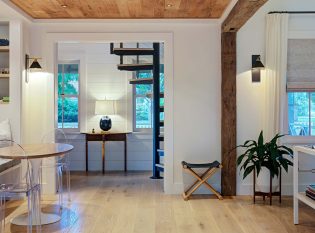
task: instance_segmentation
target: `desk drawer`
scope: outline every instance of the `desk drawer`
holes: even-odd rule
[[[86,140],[89,141],[103,141],[103,135],[101,134],[86,134]]]
[[[126,134],[124,133],[116,133],[114,134],[86,134],[86,141],[125,141],[126,139]]]
[[[107,134],[103,135],[105,136],[105,141],[125,141],[126,139],[126,134],[124,133],[116,133],[114,134]]]

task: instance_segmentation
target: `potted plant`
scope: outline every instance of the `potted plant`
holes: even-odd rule
[[[238,147],[247,149],[240,155],[237,160],[237,165],[240,166],[240,170],[245,172],[243,174],[243,179],[253,172],[255,172],[258,179],[260,174],[266,174],[270,175],[270,183],[276,184],[272,181],[272,179],[279,177],[282,167],[288,173],[288,167],[294,165],[288,158],[293,157],[293,151],[289,148],[283,145],[278,145],[277,140],[285,135],[276,134],[269,142],[264,142],[263,131],[261,131],[257,141],[251,140],[246,141],[243,145],[239,145]],[[271,191],[266,195],[266,196],[271,195]],[[254,189],[254,197],[256,191]],[[267,194],[265,190],[264,194]],[[264,191],[263,189],[259,191]]]

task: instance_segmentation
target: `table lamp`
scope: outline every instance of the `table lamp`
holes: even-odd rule
[[[103,131],[107,131],[111,129],[112,125],[112,123],[110,117],[107,115],[114,115],[115,113],[115,101],[113,100],[97,100],[95,103],[95,114],[98,115],[103,115],[100,120],[100,127]]]

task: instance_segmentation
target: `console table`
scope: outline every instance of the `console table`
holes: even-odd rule
[[[108,141],[123,141],[124,143],[124,170],[126,173],[127,169],[127,136],[128,132],[103,132],[99,133],[82,133],[85,134],[86,142],[86,172],[88,172],[88,147],[89,141],[98,141],[102,142],[102,171],[104,175],[105,169],[105,142]]]
[[[315,201],[310,198],[306,196],[305,192],[299,192],[299,158],[301,155],[306,156],[311,156],[315,157],[315,149],[303,146],[295,146],[294,149],[294,165],[293,169],[294,197],[294,224],[299,224],[299,209],[298,202],[301,201],[305,203],[307,205],[315,209]]]

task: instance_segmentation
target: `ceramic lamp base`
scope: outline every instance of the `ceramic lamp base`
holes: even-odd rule
[[[107,131],[111,129],[112,125],[112,123],[111,119],[107,116],[103,116],[100,120],[100,127],[103,131]]]

